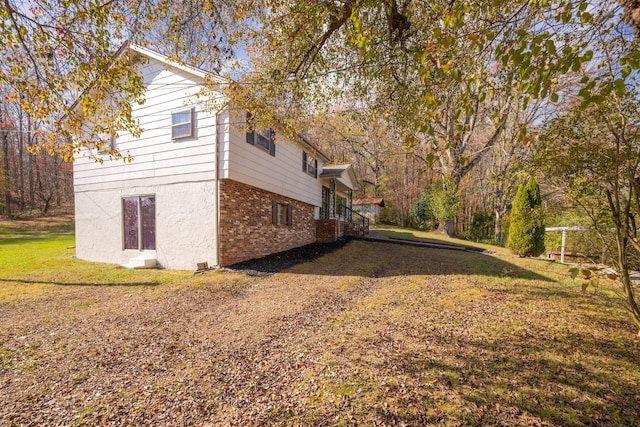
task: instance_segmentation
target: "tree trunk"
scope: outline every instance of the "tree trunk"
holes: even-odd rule
[[[633,320],[640,329],[640,309],[638,306],[635,296],[635,292],[630,278],[629,265],[629,260],[627,254],[627,239],[622,234],[621,230],[617,230],[616,236],[618,253],[618,268],[625,295],[625,301],[627,309],[631,312]],[[640,331],[638,335],[640,336]]]
[[[5,182],[4,189],[4,194],[5,208],[4,213],[6,218],[11,218],[11,190],[9,168],[9,148],[7,131],[6,127],[5,118],[3,113],[0,109],[0,128],[2,139],[3,161],[3,174]]]
[[[496,208],[497,209],[494,209],[495,220],[494,231],[494,238],[497,245],[502,246],[502,214],[501,210]]]
[[[25,191],[24,168],[24,143],[23,128],[22,113],[20,113],[18,117],[19,121],[18,148],[18,179],[19,201],[19,205],[20,211],[24,211],[25,207]]]
[[[35,205],[35,191],[34,169],[35,165],[34,159],[35,155],[30,152],[28,155],[28,175],[29,197],[29,209],[34,211]],[[32,130],[32,124],[30,115],[27,118],[28,122],[27,126],[28,130],[27,139],[27,143],[31,146],[33,137],[31,132]]]
[[[454,220],[450,220],[446,221],[443,221],[439,223],[438,230],[439,233],[446,235],[449,237],[455,237],[455,224]]]
[[[37,190],[39,198],[43,197],[42,196],[42,189],[43,187],[41,179],[40,167],[40,163],[39,159],[35,159],[35,183],[37,187]],[[44,156],[43,158],[43,162],[44,160]]]

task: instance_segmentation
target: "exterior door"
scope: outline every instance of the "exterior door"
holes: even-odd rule
[[[156,250],[156,232],[155,209],[155,197],[149,196],[147,197],[129,197],[123,198],[123,231],[124,249],[143,250]]]

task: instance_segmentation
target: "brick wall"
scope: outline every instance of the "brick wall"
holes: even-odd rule
[[[362,236],[362,234],[359,227],[352,223],[346,222],[342,222],[343,227],[343,235],[345,236],[358,237]]]
[[[320,243],[328,243],[336,241],[339,237],[346,236],[358,236],[359,234],[353,224],[344,221],[340,221],[340,231],[338,234],[336,219],[321,219],[316,221],[316,241]]]
[[[329,243],[337,240],[336,219],[320,219],[316,221],[316,241],[322,243]]]
[[[314,218],[314,206],[228,179],[222,179],[220,183],[220,213],[221,265],[229,265],[246,260],[260,257],[315,242],[316,238],[316,226]],[[273,225],[272,220],[273,201],[292,205],[292,225]]]

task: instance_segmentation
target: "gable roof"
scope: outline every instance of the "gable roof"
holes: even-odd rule
[[[197,67],[171,59],[167,56],[141,46],[126,41],[115,53],[112,63],[116,62],[120,57],[128,52],[133,52],[137,54],[148,58],[153,59],[166,65],[188,73],[201,79],[206,80],[208,79],[220,84],[229,84],[231,82],[223,77],[206,71]],[[316,157],[324,163],[331,161],[316,145],[300,134],[296,133],[296,140],[291,142],[296,143]],[[80,96],[76,98],[69,110],[76,110],[81,99],[88,94],[95,83],[87,87]],[[61,120],[66,119],[66,114],[62,116]]]
[[[344,164],[342,165],[327,165],[323,167],[322,171],[319,176],[321,178],[333,178],[347,187],[348,189],[353,190],[357,184],[357,180],[351,164]]]
[[[361,198],[359,199],[355,199],[352,201],[352,205],[377,205],[381,207],[385,207],[384,200],[383,198]]]
[[[337,177],[344,173],[347,169],[351,168],[351,164],[345,164],[343,165],[328,165],[324,167],[321,174],[319,175],[322,177]]]
[[[170,66],[186,72],[203,79],[212,79],[218,83],[229,83],[227,80],[220,76],[206,71],[188,64],[173,60],[167,56],[135,44],[128,43],[126,47],[128,50],[147,57],[158,61]],[[116,56],[116,60],[120,53],[120,50]]]
[[[213,79],[216,83],[223,84],[228,84],[231,82],[218,75],[213,74],[199,68],[187,64],[174,61],[169,58],[169,57],[146,48],[133,44],[129,44],[128,49],[139,54],[156,60],[170,66],[186,72],[203,79]],[[330,159],[323,153],[319,149],[316,145],[298,133],[296,135],[296,141],[293,141],[308,151],[324,163],[329,162]]]

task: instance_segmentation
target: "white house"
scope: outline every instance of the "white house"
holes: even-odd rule
[[[130,44],[128,51],[143,58],[139,66],[144,80],[146,101],[142,105],[133,104],[133,113],[144,132],[138,138],[122,131],[112,142],[120,152],[130,153],[133,162],[107,161],[101,164],[90,158],[88,152],[77,156],[74,162],[76,252],[79,259],[135,266],[158,266],[171,269],[195,269],[198,263],[206,263],[210,266],[223,266],[319,241],[335,240],[348,226],[338,219],[336,206],[340,201],[350,207],[351,191],[355,186],[355,177],[350,166],[326,167],[329,159],[311,143],[303,139],[274,141],[271,130],[244,134],[237,122],[246,120],[246,113],[226,107],[210,112],[195,97],[204,85],[206,74],[201,70],[171,62],[165,56]]]

